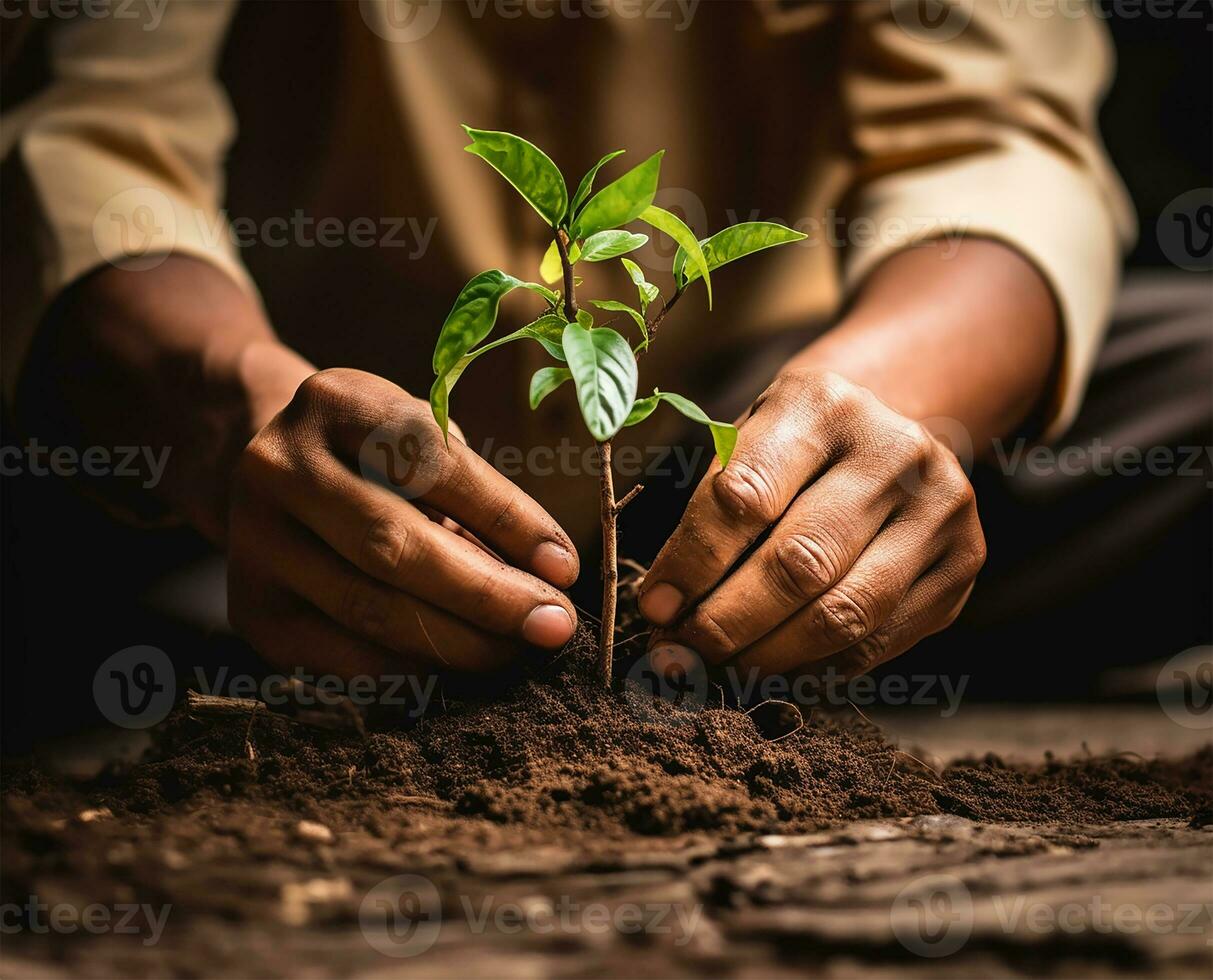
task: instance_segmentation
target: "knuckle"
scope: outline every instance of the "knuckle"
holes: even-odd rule
[[[513,488],[504,495],[489,526],[489,534],[511,531],[520,523],[521,515],[523,494],[521,490]]]
[[[294,472],[295,462],[291,453],[270,425],[255,435],[237,459],[233,475],[233,484],[236,489],[271,485]]]
[[[740,644],[731,630],[729,623],[718,614],[701,606],[687,621],[686,628],[689,634],[694,637],[696,649],[702,654],[709,657],[722,657],[732,655],[740,649]]]
[[[745,524],[766,527],[778,520],[782,513],[782,502],[770,474],[770,468],[763,464],[754,465],[743,459],[733,459],[728,468],[718,473],[713,481],[713,492],[717,502],[728,517]]]
[[[817,604],[814,623],[828,641],[838,647],[848,647],[859,642],[875,628],[875,615],[870,602],[852,590],[835,589],[821,597]]]
[[[865,673],[880,665],[887,657],[890,641],[889,634],[883,630],[878,630],[865,637],[856,644],[854,649],[853,668],[856,673]]]
[[[309,408],[324,407],[343,402],[346,398],[350,383],[350,370],[341,368],[331,368],[316,372],[305,379],[299,386],[293,401]]]
[[[389,514],[383,514],[373,519],[367,529],[360,547],[358,565],[369,574],[382,580],[389,580],[396,575],[403,566],[417,559],[421,544],[419,538],[404,522]]]
[[[834,582],[839,572],[839,563],[828,547],[815,537],[804,533],[794,533],[779,538],[774,542],[773,559],[767,566],[773,586],[789,600],[807,602],[818,596]]]
[[[368,639],[380,640],[386,632],[386,614],[381,601],[375,590],[356,576],[351,576],[341,605],[343,622],[350,629]]]

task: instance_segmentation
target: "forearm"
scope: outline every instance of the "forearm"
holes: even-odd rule
[[[286,403],[313,367],[278,341],[257,303],[219,270],[192,258],[171,256],[155,269],[135,272],[106,268],[77,283],[62,297],[26,370],[18,396],[18,412],[24,423],[36,433],[79,445],[150,447],[154,453],[169,449],[163,477],[152,490],[160,504],[219,544],[226,536],[228,479],[231,467],[250,438]]]
[[[800,352],[787,367],[834,371],[869,389],[896,411],[918,420],[955,419],[966,428],[979,455],[988,449],[991,440],[1014,430],[1039,406],[1060,352],[1058,317],[1051,293],[1041,274],[1014,250],[997,242],[967,240],[950,259],[934,248],[913,249],[897,254],[872,273],[838,326]]]

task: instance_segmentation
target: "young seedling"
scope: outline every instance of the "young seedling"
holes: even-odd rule
[[[429,395],[434,417],[447,439],[450,391],[473,360],[501,345],[525,338],[539,343],[556,363],[538,370],[530,381],[529,399],[532,410],[561,385],[572,380],[585,425],[596,443],[600,468],[600,504],[603,541],[603,595],[599,654],[603,682],[611,683],[617,584],[616,525],[618,514],[640,488],[616,499],[612,471],[612,440],[622,427],[641,423],[663,402],[709,428],[721,466],[727,466],[738,436],[733,424],[711,420],[695,403],[680,395],[655,389],[651,396],[637,398],[637,359],[652,344],[663,321],[692,284],[702,279],[710,310],[712,299],[711,273],[723,265],[757,251],[802,239],[806,236],[772,222],[747,222],[731,226],[702,241],[675,215],[654,205],[663,151],[658,152],[594,194],[594,181],[600,169],[624,151],[610,152],[587,172],[570,198],[564,178],[550,158],[533,144],[510,133],[465,128],[472,142],[464,149],[486,161],[520,193],[550,228],[553,240],[540,266],[541,283],[521,280],[495,268],[475,276],[461,291],[441,329],[433,357],[436,380]],[[638,291],[635,305],[612,299],[588,301],[594,309],[622,315],[632,322],[639,336],[631,342],[610,326],[596,326],[594,316],[577,302],[575,265],[619,259]],[[649,237],[623,228],[638,220],[666,234],[679,245],[672,264],[673,292],[665,299],[628,254],[646,244]],[[501,298],[518,287],[532,291],[546,303],[546,309],[528,325],[484,344],[495,324]]]

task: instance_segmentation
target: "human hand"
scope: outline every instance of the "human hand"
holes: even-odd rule
[[[971,486],[957,458],[921,425],[893,411],[868,390],[830,372],[800,370],[784,373],[764,392],[741,427],[736,449],[727,470],[714,465],[697,489],[682,520],[648,572],[640,596],[641,612],[660,627],[650,645],[655,666],[678,659],[670,644],[690,646],[711,664],[730,663],[766,675],[833,666],[847,677],[864,672],[912,647],[922,637],[947,627],[962,609],[985,558],[985,545]],[[772,525],[770,536],[734,568],[751,544]]]
[[[271,664],[321,669],[347,677],[398,672],[401,664],[421,669],[487,670],[505,665],[527,645],[556,649],[570,639],[577,621],[573,606],[561,591],[578,577],[578,558],[569,537],[539,505],[453,436],[447,449],[427,405],[382,378],[355,370],[333,369],[307,377],[288,406],[254,436],[237,465],[232,488],[229,543],[229,619]],[[397,472],[404,445],[411,445],[404,478]]]

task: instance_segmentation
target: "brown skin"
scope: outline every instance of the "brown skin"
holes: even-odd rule
[[[741,423],[737,448],[726,471],[715,465],[697,489],[684,517],[647,575],[640,601],[642,613],[666,628],[653,636],[653,657],[658,666],[682,662],[686,645],[709,661],[770,674],[835,668],[847,675],[865,672],[908,649],[925,636],[951,625],[966,601],[986,555],[973,489],[953,451],[917,420],[936,420],[935,429],[966,429],[977,452],[1020,424],[1041,399],[1058,351],[1058,322],[1051,293],[1037,270],[1015,252],[997,243],[971,240],[949,260],[936,248],[900,252],[869,277],[852,309],[835,329],[791,359]],[[770,528],[772,533],[739,567],[732,568],[748,546]]]
[[[345,674],[380,674],[406,665],[489,670],[531,645],[558,648],[571,633],[577,614],[560,591],[578,576],[577,552],[552,517],[455,438],[412,500],[358,475],[368,438],[383,424],[427,441],[438,437],[427,404],[378,377],[350,369],[319,372],[278,341],[257,303],[205,262],[174,256],[152,271],[101,270],[69,290],[52,341],[29,365],[22,406],[28,419],[81,443],[173,446],[164,480],[157,491],[163,503],[229,551],[230,619],[271,663]],[[898,254],[873,275],[838,328],[792,360],[745,420],[732,464],[707,476],[648,578],[641,608],[652,615],[654,588],[673,582],[689,599],[660,620],[685,619],[662,637],[692,644],[711,660],[734,658],[767,671],[793,670],[830,656],[864,668],[895,655],[952,620],[966,597],[985,551],[970,487],[954,456],[910,419],[947,415],[965,424],[978,446],[1016,426],[1039,399],[1055,358],[1057,326],[1050,293],[1034,268],[1005,246],[969,240],[950,262],[928,249]],[[725,574],[748,544],[774,523],[773,537],[731,575]]]
[[[440,439],[427,404],[377,376],[342,368],[320,372],[278,341],[257,304],[220,272],[200,261],[173,256],[151,271],[106,269],[78,284],[68,298],[50,351],[29,367],[39,378],[24,388],[43,397],[26,401],[25,410],[84,443],[172,446],[160,495],[168,506],[229,551],[229,619],[276,666],[372,677],[399,671],[401,666],[493,669],[527,645],[560,648],[575,628],[576,612],[561,591],[578,577],[578,559],[571,541],[546,511],[456,439],[427,478],[425,492],[411,501],[359,476],[359,449],[376,427],[388,423]],[[88,371],[64,371],[63,366],[84,363]],[[486,540],[505,562],[478,543]],[[67,413],[53,411],[69,398]]]

